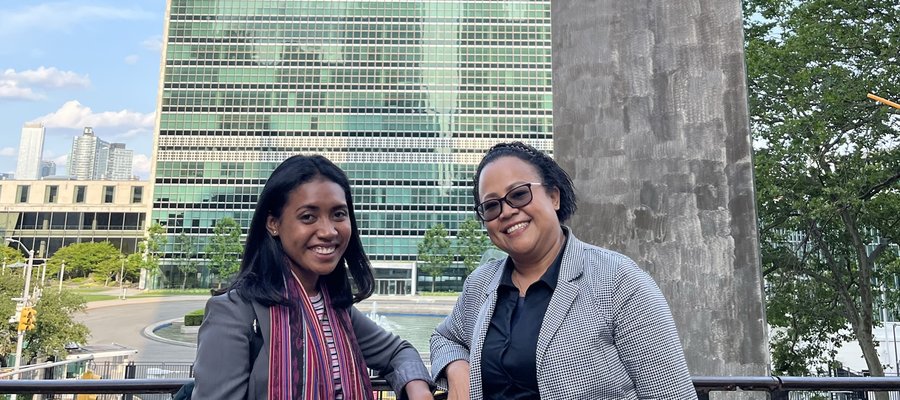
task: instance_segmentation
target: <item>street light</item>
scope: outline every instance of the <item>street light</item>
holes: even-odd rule
[[[894,356],[896,369],[895,367],[895,373],[900,377],[900,359],[898,359],[897,338],[896,327],[897,329],[898,324],[896,321],[892,326],[893,338]]]
[[[22,308],[30,306],[30,300],[29,293],[32,270],[33,262],[34,252],[17,239],[5,238],[6,242],[12,243],[16,243],[25,250],[29,257],[25,269],[25,282],[22,299]],[[23,348],[24,334],[24,330],[19,330],[17,333],[17,342],[14,365],[14,372],[17,372],[20,368]],[[11,378],[15,380],[19,379],[19,374],[14,374]]]
[[[121,299],[125,301],[126,295],[125,297],[124,276],[124,271],[126,258],[123,254],[121,260],[121,268],[119,276],[119,280],[121,293]]]

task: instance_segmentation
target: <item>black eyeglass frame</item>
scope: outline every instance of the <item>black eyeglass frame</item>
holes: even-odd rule
[[[509,189],[503,197],[499,198],[486,200],[474,206],[474,210],[482,222],[489,222],[499,217],[503,211],[503,204],[505,203],[510,207],[518,209],[526,206],[532,202],[534,197],[532,186],[535,185],[543,186],[543,183],[535,182],[526,182]],[[524,203],[517,205],[512,204],[509,198],[507,197],[521,187],[528,187],[529,199]],[[499,211],[496,216],[487,219],[483,214],[484,205],[493,202],[497,202],[499,205]]]

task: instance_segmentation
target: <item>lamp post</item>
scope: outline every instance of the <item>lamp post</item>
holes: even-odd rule
[[[123,254],[121,262],[121,267],[119,277],[120,289],[122,294],[121,295],[121,299],[124,300],[125,298],[124,277],[124,271],[126,258]]]
[[[28,307],[30,300],[29,293],[32,270],[34,253],[31,249],[27,248],[22,242],[16,239],[6,238],[5,240],[10,243],[16,243],[25,250],[29,257],[25,269],[25,281],[22,299],[22,303],[23,307]],[[24,330],[17,331],[17,341],[14,365],[14,371],[17,372],[20,368],[23,349],[24,334]],[[11,378],[15,380],[19,379],[19,374],[14,374]]]
[[[896,370],[895,368],[895,372],[900,376],[900,359],[898,359],[897,336],[896,329],[898,325],[896,322],[892,325],[893,339],[894,355]]]
[[[65,265],[65,260],[62,260],[61,267],[59,274],[59,287],[58,291],[61,292],[63,284],[64,273]]]

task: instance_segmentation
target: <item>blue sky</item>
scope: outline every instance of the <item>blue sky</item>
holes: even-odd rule
[[[81,133],[84,126],[92,126],[96,135],[109,142],[121,142],[134,151],[136,175],[148,178],[152,146],[165,4],[164,0],[80,0],[76,1],[0,1],[0,172],[14,172],[22,125],[27,122],[43,121],[47,127],[43,159],[56,161],[60,172],[64,169],[73,138]]]

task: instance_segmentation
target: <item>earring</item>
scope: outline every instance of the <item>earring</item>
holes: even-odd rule
[[[272,232],[271,230],[271,234],[274,236],[277,236],[277,231],[273,230]]]

